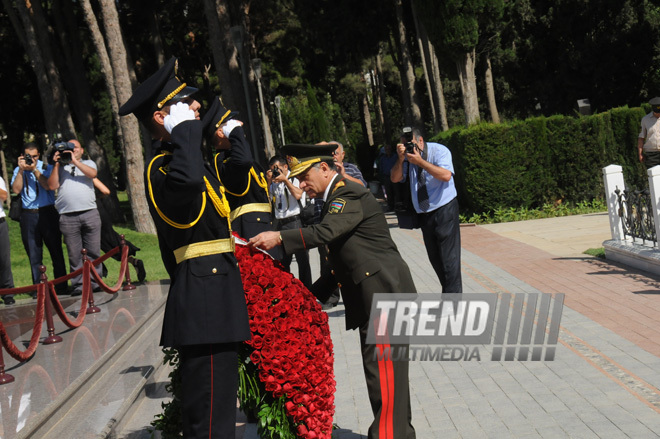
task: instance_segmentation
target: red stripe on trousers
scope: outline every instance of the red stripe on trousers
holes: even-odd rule
[[[388,358],[391,358],[392,353],[388,335],[386,333],[383,337],[376,336],[378,341],[384,341],[386,344],[377,344],[376,349],[380,349],[381,356],[382,360],[378,360],[380,386],[381,390],[382,405],[379,423],[379,439],[394,439],[393,432],[394,390],[394,382],[393,365],[391,359],[386,360],[384,354],[386,348],[389,352]],[[378,317],[375,322],[376,329],[378,327]]]
[[[211,350],[211,394],[210,409],[209,430],[209,439],[213,438],[212,437],[212,426],[213,406],[213,392],[214,388],[213,381],[213,374],[214,370],[213,363],[213,351],[212,346],[210,346]]]

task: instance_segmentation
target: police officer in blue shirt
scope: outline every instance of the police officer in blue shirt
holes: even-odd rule
[[[391,179],[393,183],[409,180],[413,205],[420,218],[421,228],[425,245],[429,259],[441,283],[443,293],[462,293],[460,228],[459,211],[451,152],[446,146],[436,143],[426,143],[420,130],[416,128],[405,127],[397,147],[398,159],[391,171]],[[409,163],[408,170],[404,170],[404,160]]]
[[[24,152],[18,159],[18,165],[14,170],[11,184],[13,193],[20,195],[22,202],[20,225],[23,245],[30,261],[33,283],[37,284],[40,280],[39,266],[42,265],[43,251],[44,242],[51,256],[54,277],[58,278],[67,275],[62,246],[62,237],[59,227],[59,215],[54,205],[55,201],[55,193],[51,190],[47,190],[45,186],[47,178],[40,172],[44,171],[44,164],[40,158],[40,152],[38,146],[34,143],[27,143],[24,148]],[[67,289],[67,282],[56,285],[57,294],[65,294]],[[36,297],[35,291],[32,297]]]

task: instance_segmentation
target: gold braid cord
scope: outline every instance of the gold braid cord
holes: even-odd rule
[[[165,152],[161,154],[154,157],[150,163],[148,169],[147,173],[148,179],[148,187],[150,198],[157,212],[162,219],[168,224],[173,227],[180,229],[186,229],[191,227],[195,225],[201,218],[205,209],[206,205],[206,192],[203,193],[202,204],[199,214],[195,220],[191,223],[185,224],[178,223],[166,217],[164,213],[160,210],[156,203],[153,193],[153,189],[151,181],[151,170],[152,166],[157,159],[166,155],[172,154],[168,152]],[[207,188],[209,185],[207,180],[207,182]]]
[[[217,177],[221,184],[225,189],[226,193],[238,197],[242,197],[246,195],[249,191],[252,179],[254,179],[260,187],[262,187],[268,195],[268,186],[267,181],[263,173],[257,174],[253,166],[250,169],[247,186],[245,190],[241,194],[234,193],[230,191],[226,188],[222,182],[219,171],[217,163],[217,155],[216,153],[215,168]]]
[[[219,186],[220,197],[216,192],[211,184],[205,176],[204,178],[208,193],[212,203],[220,216],[227,218],[229,230],[231,233],[230,211],[230,207],[227,199],[225,195],[225,189],[223,185]]]

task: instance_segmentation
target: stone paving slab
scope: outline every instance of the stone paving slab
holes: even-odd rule
[[[462,227],[464,293],[563,293],[565,300],[555,361],[489,361],[413,361],[409,364],[413,419],[418,438],[473,437],[555,438],[560,437],[591,438],[621,438],[660,437],[660,376],[657,372],[660,360],[657,308],[660,304],[659,279],[645,273],[584,256],[569,248],[563,257],[480,227]],[[335,421],[341,428],[332,436],[338,438],[363,438],[372,419],[361,368],[357,332],[344,330],[343,309],[341,305],[329,312],[336,359],[337,407]],[[427,259],[420,232],[392,228],[393,238],[410,267],[419,293],[436,293],[442,291]],[[536,223],[536,237],[545,234]],[[486,354],[493,346],[480,346]]]

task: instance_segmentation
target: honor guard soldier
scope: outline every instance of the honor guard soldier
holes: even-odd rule
[[[417,293],[408,267],[391,238],[388,225],[380,205],[368,189],[361,185],[345,179],[338,174],[332,154],[337,145],[285,145],[280,152],[286,155],[291,176],[297,176],[301,187],[311,198],[322,197],[324,203],[320,223],[299,229],[261,233],[250,240],[250,245],[265,249],[281,245],[287,255],[300,250],[326,245],[332,270],[315,282],[311,291],[323,302],[338,285],[346,308],[346,329],[359,329],[364,371],[370,400],[375,419],[368,430],[368,439],[387,438],[415,439],[415,432],[411,420],[408,374],[408,362],[376,357],[376,345],[367,343],[366,338],[370,322],[370,313],[374,293]]]
[[[135,90],[132,97],[118,110],[120,115],[135,114],[152,135],[155,157],[146,165],[145,180],[149,208],[157,229],[162,259],[171,279],[161,338],[161,345],[175,348],[179,351],[182,380],[183,433],[185,438],[233,438],[235,434],[236,399],[238,382],[238,343],[250,338],[247,309],[239,269],[233,252],[234,248],[229,219],[229,206],[214,171],[204,163],[202,148],[202,125],[198,112],[201,105],[190,96],[198,90],[181,82],[177,76],[177,60],[173,58]]]
[[[219,97],[215,97],[203,120],[204,133],[208,142],[216,152],[214,158],[215,174],[225,188],[225,192],[231,209],[230,218],[233,231],[237,232],[243,238],[248,239],[263,231],[272,230],[271,207],[268,194],[268,185],[262,168],[254,160],[242,126],[242,122],[235,119],[237,113],[226,109]],[[279,254],[273,256],[278,259]]]

